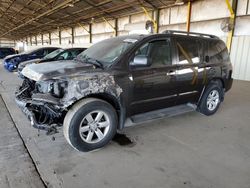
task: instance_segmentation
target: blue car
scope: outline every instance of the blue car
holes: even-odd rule
[[[53,51],[58,49],[60,48],[54,47],[43,47],[45,48],[41,48],[29,51],[14,55],[10,55],[6,57],[5,57],[3,62],[6,69],[11,72],[17,69],[17,68],[19,64],[20,63],[24,61],[40,58],[42,58]]]

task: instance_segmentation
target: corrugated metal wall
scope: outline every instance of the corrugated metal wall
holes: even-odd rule
[[[236,79],[242,80],[246,80],[250,81],[250,36],[236,36],[234,37],[233,38],[232,47],[230,57],[231,55],[231,61],[233,65],[233,78]]]

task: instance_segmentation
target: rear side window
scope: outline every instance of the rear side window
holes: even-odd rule
[[[56,48],[49,48],[51,49],[47,49],[47,54],[52,52],[58,49]]]
[[[40,49],[38,50],[33,52],[31,55],[35,55],[34,54],[37,56],[43,56],[45,52],[45,50],[44,49]]]
[[[179,38],[177,38],[176,41],[177,50],[179,59],[178,64],[195,64],[200,63],[200,56],[202,48],[201,42],[195,39]]]

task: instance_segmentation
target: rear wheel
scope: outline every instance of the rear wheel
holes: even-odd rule
[[[72,147],[80,151],[88,151],[96,149],[102,147],[108,143],[112,139],[116,132],[117,126],[117,115],[115,109],[108,103],[102,100],[97,99],[93,98],[89,98],[78,102],[69,110],[65,118],[63,128],[64,126],[64,135],[67,140]]]
[[[209,116],[210,115],[214,114],[218,109],[222,100],[223,100],[223,89],[221,85],[222,84],[213,83],[212,84],[208,86],[203,95],[201,101],[199,105],[199,111],[204,114]]]

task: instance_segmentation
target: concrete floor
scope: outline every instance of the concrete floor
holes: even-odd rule
[[[0,64],[0,92],[17,128],[34,163],[37,170],[34,174],[34,178],[37,182],[42,181],[49,187],[75,187],[73,188],[81,187],[94,188],[98,187],[131,188],[149,188],[153,187],[164,188],[250,188],[250,91],[250,82],[239,81],[235,81],[232,90],[226,94],[225,100],[216,114],[209,117],[200,114],[196,112],[192,112],[179,116],[169,118],[148,123],[135,127],[128,128],[123,132],[136,142],[134,146],[121,146],[114,142],[112,142],[104,148],[95,152],[81,153],[74,150],[67,144],[61,132],[55,135],[55,140],[53,141],[51,136],[47,136],[41,131],[39,135],[37,131],[32,128],[26,118],[17,107],[13,99],[13,92],[17,84],[20,82],[15,74],[6,72]],[[6,112],[0,114],[1,121],[0,126],[2,127],[11,126],[4,117]],[[14,156],[19,154],[9,145],[9,155]],[[16,159],[16,168],[23,162],[17,156]],[[13,160],[16,158],[12,158],[6,162],[11,163],[10,168],[13,168]],[[7,172],[1,171],[0,170],[0,178]],[[41,180],[36,180],[36,173],[40,176]],[[0,166],[8,166],[1,161]],[[1,147],[1,152],[7,148]],[[5,133],[0,132],[0,136]],[[17,130],[12,129],[13,133]]]

